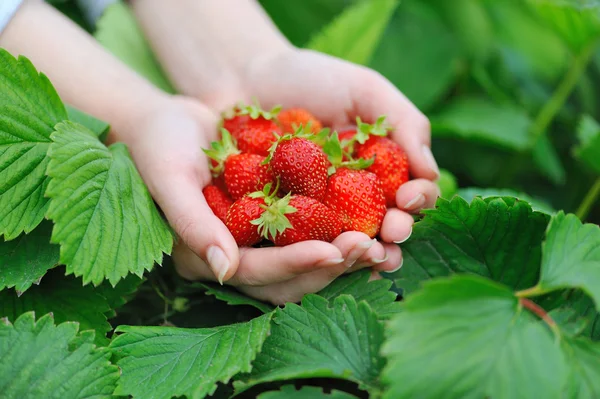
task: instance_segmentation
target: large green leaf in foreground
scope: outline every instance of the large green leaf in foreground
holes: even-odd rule
[[[110,398],[114,390],[119,374],[118,368],[109,362],[110,353],[105,349],[96,349],[92,343],[93,334],[78,334],[78,323],[68,322],[55,326],[52,315],[48,314],[35,321],[33,311],[22,315],[12,324],[6,319],[0,320],[0,395],[4,398],[22,398],[33,399]]]
[[[47,214],[55,223],[52,238],[53,242],[60,243],[60,263],[67,265],[67,274],[73,273],[77,276],[82,276],[85,284],[92,282],[95,286],[107,279],[114,285],[129,273],[141,276],[145,270],[150,270],[155,262],[161,262],[163,252],[170,253],[173,241],[172,233],[158,212],[150,195],[135,167],[124,144],[116,143],[107,149],[92,132],[81,125],[68,121],[57,125],[49,152],[50,162],[47,173],[51,178],[46,194],[53,199]]]
[[[567,366],[559,342],[548,327],[522,308],[511,290],[481,277],[471,275],[459,276],[428,282],[421,291],[408,297],[401,312],[389,323],[388,338],[382,352],[388,357],[388,364],[382,376],[389,387],[384,398],[390,399],[418,397],[455,399],[476,398],[511,399],[516,398],[562,398],[562,392],[566,385]]]
[[[508,197],[475,198],[470,204],[460,197],[456,197],[449,201],[439,198],[435,209],[425,211],[425,218],[414,225],[411,239],[403,244],[404,267],[392,277],[396,279],[396,285],[408,292],[415,290],[423,280],[448,275],[455,272],[479,274],[518,289],[529,288],[537,283],[541,254],[541,245],[549,217],[541,212],[533,212],[529,203]]]
[[[47,181],[45,171],[48,164],[46,154],[51,142],[50,136],[58,122],[67,119],[66,110],[55,90],[45,75],[39,74],[29,60],[23,57],[16,59],[5,50],[0,49],[0,113],[0,236],[4,235],[5,240],[13,239],[23,232],[30,232],[41,222],[48,206],[48,199],[44,197]]]
[[[240,392],[260,383],[301,378],[323,377],[330,378],[345,378],[356,382],[373,393],[377,392],[379,375],[384,363],[379,354],[380,347],[383,341],[383,325],[366,302],[357,303],[351,295],[338,296],[330,307],[327,300],[317,295],[304,296],[301,307],[295,304],[288,304],[282,309],[277,309],[271,332],[260,353],[253,364],[252,372],[234,384]]]
[[[166,327],[147,327],[119,326],[116,331],[122,333],[111,343],[110,348],[118,360],[117,364],[123,372],[115,395],[132,395],[137,398],[152,399],[169,399],[174,396],[186,395],[189,399],[202,398],[213,393],[219,381],[225,383],[237,373],[250,371],[252,361],[263,344],[269,332],[271,314],[254,319],[246,323],[203,329],[189,329]]]

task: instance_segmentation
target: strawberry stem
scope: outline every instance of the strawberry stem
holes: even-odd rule
[[[519,304],[533,313],[546,323],[554,333],[557,337],[560,336],[560,331],[558,326],[556,323],[548,314],[544,309],[529,299],[520,297],[519,300]]]

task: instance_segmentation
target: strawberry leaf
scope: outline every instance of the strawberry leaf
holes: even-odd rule
[[[52,229],[52,224],[49,222],[44,222],[34,230],[28,234],[21,235],[17,239],[6,242],[0,242],[0,290],[13,287],[20,293],[24,292],[33,284],[37,283],[47,271],[57,265],[59,260],[59,247],[49,243]]]
[[[29,311],[33,311],[37,314],[45,314],[51,312],[58,323],[69,321],[78,322],[82,331],[89,330],[95,330],[95,344],[102,346],[108,345],[107,333],[111,330],[111,326],[107,321],[107,313],[112,310],[106,298],[96,289],[91,286],[83,286],[81,280],[73,277],[65,277],[63,267],[51,271],[42,279],[39,285],[34,286],[20,296],[12,290],[0,292],[0,317],[7,317],[12,320]]]
[[[552,218],[548,228],[545,241],[543,245],[541,275],[538,286],[532,290],[532,294],[572,287],[580,288],[591,296],[596,304],[596,308],[600,309],[600,226],[593,224],[582,224],[576,216],[571,214],[566,215],[562,210]]]
[[[261,383],[301,378],[325,377],[330,378],[343,378],[359,383],[361,387],[368,388],[373,395],[378,392],[378,375],[385,361],[378,355],[383,339],[383,325],[366,302],[357,303],[355,299],[348,295],[338,296],[331,307],[326,299],[316,295],[307,295],[302,301],[302,307],[295,304],[287,304],[285,308],[276,310],[271,333],[265,342],[262,350],[254,362],[252,372],[239,378],[234,384],[239,393]]]
[[[49,179],[44,174],[49,161],[46,155],[51,142],[50,136],[56,124],[67,118],[66,110],[58,95],[46,76],[38,72],[26,57],[15,58],[5,50],[0,49],[0,133],[0,236],[4,235],[5,240],[13,239],[23,232],[31,232],[43,219],[48,206],[48,198],[43,196]]]
[[[594,398],[600,390],[600,343],[592,341],[586,338],[574,338],[567,336],[562,339],[561,347],[567,358],[570,368],[568,376],[568,389],[566,397],[577,398]]]
[[[156,86],[168,93],[175,93],[176,91],[166,76],[160,65],[157,61],[130,7],[122,2],[116,2],[107,8],[97,23],[97,28],[94,35],[100,44],[124,63],[144,77]]]
[[[567,382],[566,374],[567,366],[565,358],[552,331],[521,306],[511,290],[481,277],[470,275],[440,279],[429,282],[418,292],[408,297],[399,314],[394,317],[388,326],[389,339],[383,347],[383,354],[389,359],[382,378],[388,387],[384,398],[436,397],[453,398],[503,398],[528,397],[559,398]]]
[[[492,197],[484,199],[476,197],[470,204],[460,197],[455,197],[451,200],[439,199],[434,209],[424,211],[425,217],[414,225],[412,234],[409,240],[402,244],[404,263],[402,269],[392,275],[398,287],[409,293],[417,288],[423,280],[458,273],[470,273],[484,276],[518,289],[530,288],[538,280],[541,255],[541,245],[549,219],[548,215],[533,211],[528,203],[509,197]]]
[[[600,159],[598,155],[600,152],[600,126],[594,119],[589,116],[585,116],[580,122],[577,133],[579,143],[578,147],[575,148],[574,153],[576,157],[596,173],[600,174]]]
[[[274,306],[247,296],[234,288],[228,286],[222,285],[203,283],[195,283],[206,289],[205,294],[214,296],[215,298],[225,302],[230,305],[243,305],[252,306],[258,309],[264,313],[269,313],[274,310]]]
[[[237,373],[250,371],[252,362],[269,333],[271,314],[254,319],[249,322],[213,328],[199,329],[188,329],[169,327],[148,327],[120,326],[115,331],[123,333],[112,340],[110,347],[122,372],[115,395],[128,395],[148,399],[169,399],[174,396],[185,395],[192,398],[202,398],[215,392],[218,382],[226,383]]]
[[[357,302],[366,301],[373,310],[377,313],[380,318],[387,318],[398,312],[400,303],[396,302],[397,294],[390,290],[393,283],[387,279],[369,281],[370,275],[370,270],[363,270],[339,277],[317,294],[325,298],[333,305],[335,299],[342,295],[350,295],[354,297]]]
[[[171,252],[173,237],[168,226],[159,214],[147,189],[137,171],[125,146],[117,142],[109,148],[105,147],[90,130],[72,122],[64,122],[56,126],[56,131],[52,136],[53,142],[48,153],[51,159],[47,172],[51,179],[46,193],[52,200],[47,214],[55,223],[52,235],[52,241],[60,244],[60,263],[67,266],[67,274],[73,273],[77,276],[83,276],[83,282],[98,285],[107,278],[113,286],[130,272],[141,276],[145,270],[150,270],[155,262],[162,262],[162,254]]]
[[[547,202],[542,199],[532,197],[528,194],[509,189],[504,189],[492,187],[490,188],[468,187],[458,189],[457,194],[470,203],[474,198],[478,196],[484,199],[490,197],[514,197],[522,201],[528,202],[534,211],[538,211],[550,215],[555,214],[556,210],[551,207]]]
[[[55,326],[51,313],[35,320],[33,311],[22,315],[12,324],[5,318],[0,323],[0,391],[5,398],[52,399],[91,398],[111,398],[119,375],[119,370],[109,362],[110,353],[104,348],[96,349],[92,343],[93,335],[87,332],[78,333],[78,324],[69,321]]]
[[[107,139],[106,138],[110,129],[110,125],[108,123],[98,119],[78,109],[68,105],[66,105],[69,120],[76,123],[80,124],[84,126],[96,134],[102,142]]]
[[[377,2],[357,2],[347,8],[335,19],[320,32],[312,38],[305,47],[338,57],[359,64],[368,64],[380,41],[384,31],[398,4],[398,0],[381,0]]]
[[[343,391],[333,390],[329,393],[324,393],[321,387],[304,386],[297,391],[293,385],[285,385],[280,390],[267,392],[260,394],[256,399],[357,399],[356,396],[351,395]]]

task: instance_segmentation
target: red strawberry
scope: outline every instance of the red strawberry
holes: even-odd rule
[[[225,223],[228,211],[233,202],[227,193],[222,190],[217,186],[212,184],[207,186],[203,189],[203,193],[206,200],[209,206],[215,215]]]
[[[280,127],[275,123],[274,119],[280,107],[276,107],[268,112],[261,109],[258,105],[252,106],[247,106],[241,105],[236,108],[234,117],[224,117],[223,122],[223,127],[230,132],[237,141],[238,148],[243,152],[252,153],[267,156],[271,146],[276,140],[281,131]]]
[[[375,174],[362,170],[356,170],[341,168],[329,177],[326,192],[323,203],[338,213],[343,223],[343,231],[358,231],[363,232],[373,238],[378,234],[386,212],[385,198],[382,190],[381,183]]]
[[[279,178],[283,190],[289,192],[314,198],[318,200],[322,199],[325,191],[327,180],[329,163],[327,157],[323,151],[318,145],[307,139],[298,135],[285,135],[272,147],[272,156],[268,157],[275,178]]]
[[[255,154],[241,154],[230,134],[227,130],[222,129],[222,140],[211,144],[212,149],[203,151],[215,162],[211,162],[211,169],[216,178],[223,172],[226,187],[228,192],[235,201],[246,194],[263,188],[265,184],[273,181],[273,177],[268,165],[264,164],[265,157]]]
[[[226,221],[226,225],[239,246],[251,246],[261,241],[261,237],[258,231],[258,226],[250,222],[260,217],[264,211],[262,207],[265,203],[264,198],[253,198],[249,196],[244,196],[233,203],[227,214]]]
[[[374,163],[366,169],[375,174],[381,180],[384,193],[386,200],[387,207],[396,207],[396,193],[399,187],[409,180],[409,165],[407,156],[400,145],[386,137],[381,137],[373,136],[364,144],[357,144],[356,156],[360,158],[369,159],[374,157]]]
[[[259,232],[278,246],[282,246],[309,240],[317,240],[331,242],[342,232],[342,224],[338,215],[322,203],[310,197],[289,194],[274,202],[255,223],[259,223]]]
[[[283,133],[293,133],[302,125],[307,126],[310,122],[310,131],[315,134],[322,130],[322,124],[318,119],[305,109],[299,108],[290,108],[282,111],[278,114],[277,119]]]

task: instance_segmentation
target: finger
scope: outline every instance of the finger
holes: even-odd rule
[[[416,179],[404,183],[398,190],[396,194],[396,202],[399,209],[412,214],[418,213],[425,208],[430,208],[434,206],[437,199],[440,195],[440,190],[437,184],[428,180],[422,179]]]
[[[350,267],[375,243],[365,234],[357,232],[348,232],[342,234],[333,242],[340,250],[345,261],[338,265],[303,274],[284,282],[263,287],[249,286],[239,286],[240,290],[250,296],[279,305],[289,302],[298,302],[305,294],[318,292],[325,287],[342,274]]]
[[[369,69],[363,69],[361,79],[351,79],[351,93],[353,100],[353,118],[359,116],[363,119],[372,123],[381,115],[386,115],[386,121],[394,128],[390,136],[401,145],[406,152],[409,159],[410,171],[414,177],[435,180],[439,177],[439,169],[430,149],[431,137],[430,125],[429,121],[399,90],[380,74]]]
[[[393,272],[397,270],[402,266],[403,260],[402,252],[400,247],[396,244],[384,244],[384,249],[385,247],[387,257],[384,262],[373,265],[372,269],[381,272]]]
[[[397,243],[401,243],[407,240],[412,233],[412,227],[414,223],[413,217],[407,213],[396,208],[389,208],[386,213],[379,235],[383,241],[389,243],[393,242]]]
[[[330,268],[338,266],[345,261],[343,255],[336,246],[322,241],[304,241],[290,245],[281,247],[253,248],[246,248],[241,250],[240,263],[235,277],[229,282],[233,285],[240,285],[259,286],[277,283],[289,280],[299,275],[323,268]]]
[[[231,278],[236,272],[239,262],[239,252],[238,247],[233,237],[227,228],[218,217],[216,217],[208,205],[201,191],[202,183],[193,173],[184,173],[180,172],[165,176],[156,182],[155,197],[176,233],[191,250],[199,257],[208,263],[217,280],[221,283]]]
[[[383,277],[376,271],[372,271],[368,281],[374,281],[383,279]]]
[[[354,272],[387,261],[387,256],[386,251],[382,243],[375,240],[373,240],[374,244],[360,257],[354,265],[345,271],[345,274],[353,273]]]

